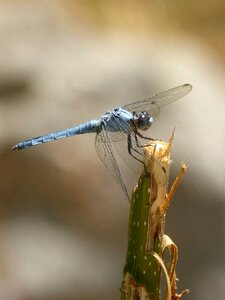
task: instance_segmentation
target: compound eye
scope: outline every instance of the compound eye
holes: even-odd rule
[[[138,117],[138,128],[141,130],[146,130],[151,126],[153,122],[153,118],[149,116],[150,115],[146,112],[141,112]]]

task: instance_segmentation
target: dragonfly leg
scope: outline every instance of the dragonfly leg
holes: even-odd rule
[[[135,133],[135,137],[136,145],[137,147],[142,148],[146,147],[149,145],[144,145],[140,144],[137,138],[137,136]]]
[[[154,141],[155,139],[148,137],[143,136],[139,131],[138,132],[137,130],[135,135],[137,135],[142,138],[147,140],[151,140]]]
[[[133,149],[132,143],[131,136],[132,135],[128,134],[128,153],[135,159],[144,165],[145,172],[147,173],[146,167],[144,161],[138,158],[133,154],[131,150],[132,150],[138,154],[141,155],[141,153],[134,148]],[[135,138],[137,146],[138,146],[138,141],[136,136],[135,134]]]
[[[156,140],[148,137],[146,137],[142,136],[139,132],[136,132],[135,137],[135,139],[137,147],[144,148],[144,147],[148,147],[149,145],[150,144],[141,145],[138,140],[137,137],[137,135],[142,138],[145,139],[153,141],[154,141]]]
[[[145,147],[145,145],[141,145],[138,140],[137,138],[137,134],[135,134],[134,137],[135,137],[136,145],[137,147],[141,148]]]
[[[134,148],[132,144],[131,136],[132,135],[128,134],[128,151],[130,155],[134,157],[134,155],[132,155],[131,150],[132,150],[137,153],[137,154],[141,156],[142,154],[142,153],[138,151],[138,150]],[[136,141],[136,143],[137,145],[138,141]],[[136,138],[134,139],[136,140]]]

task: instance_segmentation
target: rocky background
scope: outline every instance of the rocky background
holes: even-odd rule
[[[90,119],[99,117],[103,112],[116,106],[186,83],[193,84],[193,92],[175,104],[164,108],[148,134],[153,138],[168,139],[174,127],[177,126],[171,171],[171,183],[178,172],[180,161],[184,160],[188,166],[188,171],[174,198],[167,217],[166,232],[178,246],[180,255],[178,264],[179,290],[189,288],[192,292],[186,299],[224,299],[225,202],[224,164],[225,134],[225,74],[224,70],[225,60],[225,6],[224,1],[165,0],[149,1],[124,1],[88,0],[84,1],[54,0],[0,0],[0,212],[0,298],[9,300],[77,299],[119,299],[119,291],[126,252],[129,205],[120,189],[100,162],[93,147],[94,135],[86,135],[62,140],[19,152],[10,151],[10,147],[21,140],[53,131],[70,127]]]

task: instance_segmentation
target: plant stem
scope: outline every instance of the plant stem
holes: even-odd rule
[[[126,261],[123,274],[124,274],[121,290],[121,300],[157,300],[161,299],[161,282],[162,274],[165,273],[167,282],[167,289],[164,299],[180,299],[184,293],[176,295],[176,277],[175,270],[177,259],[177,248],[169,238],[164,233],[166,211],[168,207],[176,188],[186,169],[184,164],[169,193],[167,194],[168,183],[169,179],[170,161],[171,149],[174,135],[174,131],[169,142],[155,141],[145,147],[144,156],[145,168],[139,178],[137,186],[134,188],[131,199],[128,235],[128,247]],[[170,265],[167,270],[163,261],[163,253],[168,247],[171,260]]]

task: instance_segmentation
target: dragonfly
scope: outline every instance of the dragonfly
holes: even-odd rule
[[[20,150],[29,148],[37,145],[56,140],[81,134],[92,133],[96,134],[94,143],[97,154],[105,166],[121,187],[127,198],[130,200],[124,179],[115,154],[115,150],[123,159],[127,153],[137,161],[143,164],[143,149],[144,145],[140,143],[140,139],[149,140],[154,140],[151,138],[146,136],[142,133],[149,129],[153,123],[154,119],[158,116],[161,108],[185,96],[192,90],[192,86],[189,84],[182,85],[149,97],[129,103],[123,106],[113,109],[102,114],[100,118],[95,120],[91,120],[79,125],[73,127],[25,140],[13,146],[11,150]]]

